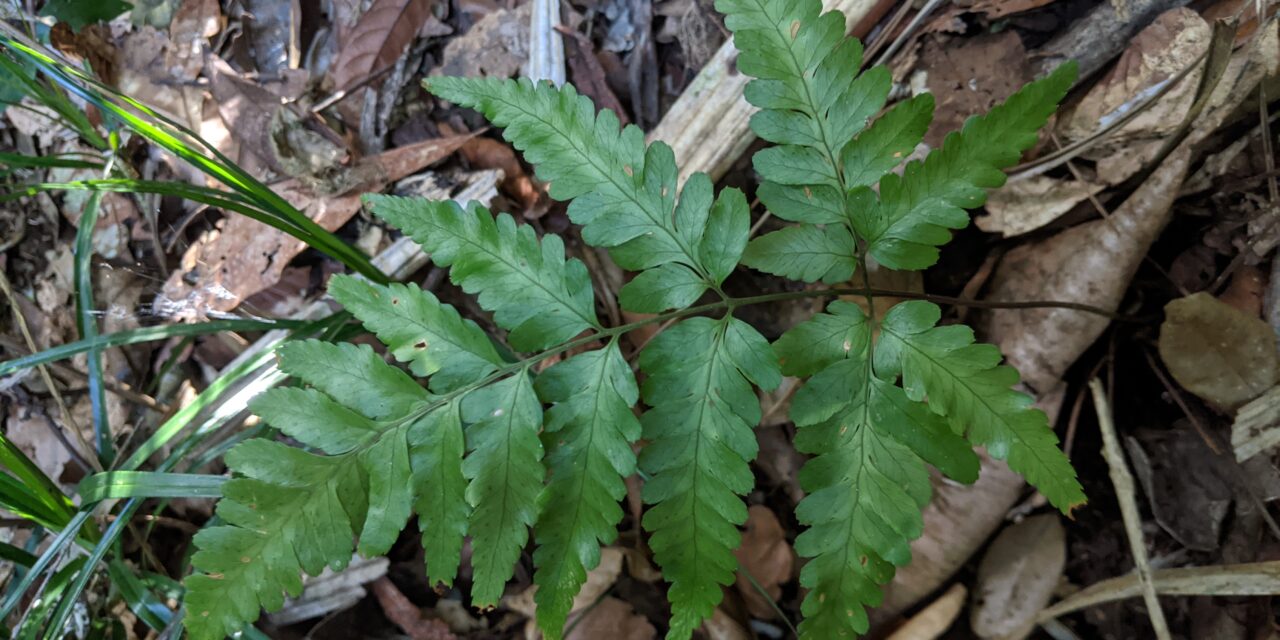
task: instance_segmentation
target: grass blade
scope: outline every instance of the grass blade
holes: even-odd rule
[[[18,547],[7,543],[0,542],[0,560],[4,560],[15,564],[22,567],[29,568],[37,561],[37,557]]]
[[[108,499],[131,498],[215,498],[220,496],[221,485],[227,480],[226,476],[121,470],[95,474],[82,481],[77,491],[85,505]]]
[[[0,363],[0,376],[9,375],[17,371],[42,364],[63,360],[91,350],[162,340],[177,336],[181,337],[203,335],[227,331],[242,332],[270,331],[280,329],[300,329],[312,323],[301,320],[268,320],[231,319],[189,324],[175,324],[135,329],[100,335],[93,338],[65,344],[36,353]]]
[[[77,326],[82,339],[90,340],[98,336],[98,327],[94,312],[92,280],[93,231],[97,223],[102,192],[93,192],[84,206],[76,236],[74,251],[74,283],[76,296]],[[87,367],[88,371],[88,387],[96,445],[99,461],[108,468],[114,460],[115,454],[106,406],[105,388],[103,382],[101,349],[93,348],[88,351]]]
[[[42,553],[16,586],[12,590],[0,608],[0,620],[7,619],[17,607],[25,593],[38,578],[51,568],[55,560],[62,552],[75,538],[80,528],[88,521],[91,515],[89,511],[79,511],[53,540],[48,548]]]
[[[163,631],[172,621],[174,614],[162,601],[155,597],[142,581],[122,561],[114,560],[108,564],[107,570],[113,585],[119,589],[121,596],[137,616],[152,629],[158,632]]]
[[[0,465],[16,476],[18,485],[43,507],[44,512],[54,516],[64,525],[71,519],[76,509],[69,497],[49,478],[15,445],[4,435],[0,433]]]

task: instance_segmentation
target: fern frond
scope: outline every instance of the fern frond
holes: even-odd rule
[[[585,581],[588,572],[600,563],[600,547],[616,538],[616,526],[624,514],[618,504],[627,491],[623,479],[635,472],[636,458],[630,445],[640,437],[641,426],[631,410],[639,395],[633,373],[614,342],[602,349],[579,354],[544,371],[534,385],[543,401],[554,405],[547,411],[543,440],[548,452],[549,481],[539,500],[540,516],[534,532],[538,548],[534,555],[537,617],[544,636],[553,640],[560,638],[574,599]]]
[[[219,638],[237,633],[244,624],[256,620],[261,609],[279,610],[285,594],[296,595],[301,591],[300,572],[316,575],[326,567],[339,570],[348,564],[357,536],[362,554],[383,554],[407,521],[412,488],[403,480],[409,475],[407,433],[403,419],[425,408],[431,397],[404,373],[383,363],[369,347],[307,341],[290,343],[280,349],[281,370],[313,385],[313,390],[276,389],[260,396],[250,406],[255,412],[302,442],[335,455],[319,456],[262,439],[245,441],[226,455],[227,465],[240,476],[225,483],[217,513],[227,524],[207,529],[197,536],[193,565],[201,572],[187,578],[187,628],[195,640]]]
[[[490,78],[463,78],[439,77],[423,82],[428,91],[442,98],[477,111],[504,130],[503,134],[535,167],[538,178],[550,184],[549,195],[556,200],[572,200],[568,212],[572,221],[582,226],[582,238],[592,246],[609,247],[617,264],[636,272],[672,262],[682,263],[708,283],[712,279],[697,250],[711,200],[711,185],[705,174],[689,179],[677,206],[677,169],[673,152],[661,141],[646,147],[643,133],[632,124],[622,128],[615,114],[606,109],[597,114],[595,106],[570,85],[557,88],[548,83]]]
[[[743,256],[743,264],[764,272],[810,283],[820,281],[831,284],[848,281],[856,269],[854,236],[841,224],[820,225],[803,224],[782,229],[765,235],[751,242]]]
[[[202,530],[194,539],[199,550],[191,560],[200,572],[185,579],[185,626],[193,640],[217,640],[238,634],[245,624],[257,619],[261,609],[276,610],[283,606],[284,595],[297,596],[302,592],[301,570],[315,576],[327,567],[337,571],[348,565],[363,512],[363,486],[355,456],[321,457],[266,440],[256,439],[243,442],[226,455],[227,466],[243,476],[226,482],[216,513],[226,524]]]
[[[970,483],[977,477],[978,461],[967,442],[950,431],[947,425],[877,371],[870,362],[870,329],[866,317],[856,305],[834,301],[827,311],[785,333],[774,345],[786,375],[813,375],[792,399],[791,417],[799,429],[796,442],[799,451],[818,455],[801,470],[800,481],[808,495],[797,507],[797,519],[810,527],[797,538],[797,553],[814,559],[803,569],[801,581],[810,591],[802,606],[806,618],[799,629],[803,638],[851,637],[866,631],[868,623],[864,608],[880,604],[880,586],[892,578],[895,568],[910,561],[909,543],[922,532],[921,511],[931,495],[925,461],[957,480]]]
[[[474,321],[462,319],[452,306],[439,302],[434,295],[411,284],[376,285],[355,277],[339,274],[331,278],[328,287],[329,294],[362,322],[368,330],[374,333],[398,361],[407,363],[414,374],[423,378],[431,377],[430,384],[434,392],[443,393],[484,377],[503,363],[492,343]]]
[[[857,40],[844,40],[845,17],[837,11],[822,14],[819,0],[719,0],[716,7],[726,14],[726,25],[735,33],[739,70],[756,78],[746,86],[746,99],[761,110],[752,116],[751,127],[761,138],[779,145],[756,153],[753,164],[764,180],[758,192],[761,201],[778,216],[801,224],[754,239],[747,250],[745,264],[761,271],[807,282],[837,282],[853,276],[856,251],[846,195],[851,186],[846,177],[851,171],[858,182],[892,169],[892,156],[910,151],[912,135],[928,123],[932,102],[924,98],[901,105],[853,140],[885,103],[891,81],[883,68],[858,75],[863,53]]]
[[[542,411],[527,374],[521,373],[478,390],[466,396],[462,405],[464,419],[471,424],[466,431],[467,456],[463,464],[463,471],[469,482],[466,491],[466,498],[472,509],[467,527],[472,539],[473,605],[479,607],[496,606],[528,539],[528,528],[534,524],[537,514],[537,500],[545,475],[541,462],[543,451],[538,435],[542,422]]]
[[[998,365],[1003,357],[994,345],[975,344],[972,330],[962,325],[935,327],[942,314],[936,305],[921,300],[897,304],[884,318],[882,344],[888,359],[900,360],[904,386],[911,397],[917,400],[928,398],[930,408],[954,421],[975,444],[986,447],[991,456],[1007,460],[1011,468],[1021,474],[1055,506],[1068,515],[1072,508],[1085,502],[1085,496],[1068,459],[1058,446],[1058,440],[1042,411],[1033,407],[1032,397],[1012,389],[1019,381],[1019,374],[1012,367]]]
[[[431,582],[452,586],[461,561],[461,552],[471,511],[466,499],[467,482],[463,470],[465,443],[459,403],[451,402],[419,419],[409,427],[408,437],[413,486],[415,490],[414,508],[418,516],[427,575]]]
[[[538,239],[532,227],[519,225],[507,214],[492,215],[474,202],[465,208],[451,201],[440,202],[377,195],[366,197],[376,215],[409,235],[431,254],[435,264],[451,267],[450,278],[466,292],[475,294],[482,307],[493,312],[495,323],[509,331],[508,340],[519,351],[535,351],[565,342],[586,329],[600,327],[595,315],[590,279],[584,265],[576,259],[566,260],[562,241],[554,234]]]
[[[901,177],[891,173],[880,180],[880,205],[854,219],[860,234],[870,241],[869,252],[882,264],[894,269],[923,269],[937,262],[939,246],[949,241],[951,229],[961,229],[970,221],[966,210],[981,206],[986,200],[986,190],[1002,186],[1007,178],[1002,170],[1016,164],[1023,151],[1036,144],[1036,133],[1053,113],[1074,82],[1077,68],[1074,62],[1067,62],[1044,78],[1027,85],[984,115],[970,118],[961,131],[949,134],[941,147],[922,160],[908,164]]]
[[[650,476],[643,489],[644,502],[652,505],[643,518],[643,525],[651,534],[649,544],[670,588],[667,596],[672,608],[669,639],[686,638],[712,613],[722,597],[721,587],[733,581],[737,563],[732,551],[741,542],[738,528],[748,515],[741,498],[755,484],[748,463],[758,453],[753,428],[761,417],[759,402],[750,382],[767,389],[776,388],[781,376],[767,342],[751,326],[727,316],[721,319],[693,318],[674,325],[657,336],[641,354],[639,365],[649,376],[641,389],[646,402],[653,407],[642,416],[644,436],[649,442],[640,455],[640,466]]]

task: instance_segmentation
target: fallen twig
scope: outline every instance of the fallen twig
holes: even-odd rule
[[[1157,594],[1169,596],[1266,596],[1280,593],[1280,561],[1201,567],[1190,567],[1156,570],[1150,573],[1150,581]],[[1036,618],[1041,623],[1091,606],[1140,596],[1143,590],[1136,573],[1126,575],[1098,582],[1043,610]]]
[[[1125,462],[1115,431],[1109,403],[1101,383],[1096,377],[1090,380],[1089,384],[1093,397],[1103,441],[1103,455],[1109,467],[1111,480],[1115,488],[1125,530],[1134,559],[1136,575],[1156,637],[1160,640],[1170,640],[1171,636],[1153,584],[1137,506],[1134,482]]]

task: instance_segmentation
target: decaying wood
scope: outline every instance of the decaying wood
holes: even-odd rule
[[[1114,3],[1106,2],[1099,4],[1087,15],[1056,36],[1035,52],[1037,75],[1045,74],[1068,60],[1076,60],[1079,65],[1079,80],[1085,80],[1128,46],[1131,38],[1141,29],[1152,23],[1156,16],[1170,9],[1188,4],[1188,0],[1127,0],[1123,16],[1117,9]]]
[[[649,140],[662,140],[672,147],[681,170],[680,181],[697,172],[706,172],[714,179],[721,177],[756,138],[749,128],[749,118],[757,110],[743,99],[743,90],[750,78],[738,72],[736,66],[737,51],[731,39],[726,41],[648,135]],[[876,0],[824,0],[824,10],[841,10],[846,16],[847,28],[851,30],[863,16],[875,8]]]
[[[528,75],[533,80],[548,80],[558,87],[566,82],[565,51],[562,36],[556,29],[561,24],[559,0],[532,0],[532,14],[530,22],[530,49]]]

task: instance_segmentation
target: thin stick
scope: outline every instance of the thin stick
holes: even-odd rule
[[[1095,377],[1089,381],[1103,441],[1103,455],[1109,467],[1111,480],[1115,488],[1125,530],[1134,559],[1135,567],[1150,620],[1158,640],[1171,640],[1171,635],[1152,580],[1135,494],[1134,480],[1126,465],[1115,430],[1108,400],[1100,381]]]

